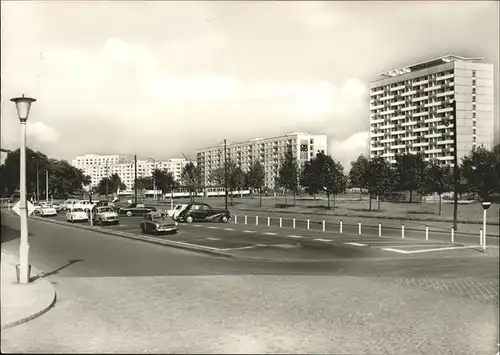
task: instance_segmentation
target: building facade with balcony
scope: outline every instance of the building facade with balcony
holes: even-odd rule
[[[126,185],[128,189],[132,189],[135,179],[135,167],[134,160],[126,157],[122,157],[118,155],[102,155],[88,154],[86,155],[77,157],[72,161],[72,165],[84,171],[84,174],[89,175],[92,180],[92,186],[97,186],[103,177],[110,176],[115,173],[119,175],[122,182]],[[137,160],[137,177],[151,177],[154,169],[166,170],[172,173],[177,182],[181,180],[182,169],[188,161],[184,159],[171,159],[164,161],[154,161],[150,158],[145,160]]]
[[[370,82],[370,158],[380,156],[394,163],[396,153],[423,153],[426,160],[438,161],[445,165],[453,166],[454,140],[457,139],[457,151],[458,161],[477,146],[483,145],[490,150],[493,145],[494,123],[494,113],[493,64],[480,63],[482,58],[464,58],[452,54],[379,74],[383,78]],[[454,102],[456,102],[456,120],[453,116]],[[454,137],[454,122],[458,134]]]
[[[297,160],[300,167],[319,151],[327,152],[327,135],[312,135],[308,133],[291,133],[279,137],[263,138],[258,138],[244,142],[227,144],[226,149],[227,159],[233,161],[246,172],[254,162],[260,161],[265,171],[265,186],[269,188],[274,188],[276,175],[277,176],[286,151],[290,148],[293,155]],[[214,185],[210,178],[213,171],[224,166],[224,143],[218,146],[202,149],[197,151],[197,164],[200,168],[205,187]]]

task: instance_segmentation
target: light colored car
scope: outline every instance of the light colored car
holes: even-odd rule
[[[50,216],[57,216],[57,211],[52,205],[48,204],[41,204],[40,207],[41,208],[35,209],[35,212],[39,215],[43,217]]]
[[[74,199],[68,199],[61,203],[60,208],[62,210],[67,210],[71,207],[74,207],[72,206],[80,200]]]
[[[92,203],[88,200],[80,200],[74,204],[73,207],[75,207],[82,208],[85,212],[89,212],[94,208],[95,204],[96,203]]]
[[[155,211],[146,214],[144,218],[140,225],[142,233],[153,234],[171,233],[173,234],[177,233],[178,229],[178,222],[176,222],[171,218],[164,212]]]
[[[181,212],[189,205],[187,204],[179,204],[175,206],[174,209],[170,210],[167,211],[167,215],[173,219],[175,220],[179,214]]]
[[[89,218],[87,213],[81,208],[77,207],[73,207],[69,209],[68,210],[66,214],[66,220],[73,223],[73,222],[82,221],[88,221]]]
[[[119,216],[118,214],[112,207],[108,206],[104,206],[100,207],[96,207],[93,211],[93,215],[94,223],[99,225],[108,224],[119,224]]]

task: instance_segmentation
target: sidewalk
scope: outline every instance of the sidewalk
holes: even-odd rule
[[[3,329],[12,327],[19,324],[24,323],[41,315],[51,308],[56,300],[56,294],[53,285],[46,279],[40,278],[25,285],[18,284],[16,274],[16,264],[18,264],[18,260],[17,256],[8,254],[2,250],[1,255],[1,328]],[[40,273],[32,268],[31,273],[31,279]]]

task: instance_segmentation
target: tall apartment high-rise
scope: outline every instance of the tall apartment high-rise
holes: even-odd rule
[[[273,188],[275,184],[275,180],[285,153],[287,149],[291,149],[300,166],[311,158],[319,151],[327,152],[327,135],[312,135],[308,133],[291,133],[279,137],[263,138],[257,138],[249,141],[231,144],[227,144],[227,158],[234,162],[246,172],[253,162],[260,161],[264,168],[265,174],[265,186]],[[210,180],[212,171],[224,166],[224,144],[223,143],[214,147],[202,149],[197,151],[197,164],[200,168],[205,186],[212,186],[215,184]]]
[[[392,162],[396,153],[424,153],[426,160],[440,161],[444,165],[453,166],[454,139],[456,139],[458,161],[477,146],[483,145],[490,150],[493,145],[494,123],[494,113],[493,64],[479,63],[483,58],[466,58],[450,54],[445,56],[378,74],[383,77],[370,83],[370,157],[382,156]],[[453,136],[455,119],[452,115],[454,100],[456,104],[456,137]]]
[[[72,161],[72,165],[83,170],[85,174],[90,176],[92,181],[91,184],[96,187],[103,177],[110,176],[115,173],[119,175],[122,182],[130,189],[133,187],[135,174],[134,161],[125,157],[121,157],[118,155],[102,155],[88,154],[86,155],[77,157]],[[182,169],[187,162],[185,159],[171,159],[164,161],[154,161],[150,160],[138,160],[137,165],[138,177],[151,177],[152,173],[155,168],[162,170],[165,169],[173,174],[174,178],[179,182],[181,178]]]

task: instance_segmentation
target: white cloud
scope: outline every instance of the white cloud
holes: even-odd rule
[[[353,134],[344,140],[340,140],[330,139],[328,145],[329,143],[329,152],[335,160],[340,161],[344,168],[344,172],[348,173],[350,169],[350,162],[355,160],[360,155],[368,156],[369,132],[358,132]]]
[[[56,142],[59,138],[59,134],[56,129],[42,122],[32,122],[28,121],[26,133],[28,137],[34,138],[37,142],[42,143],[52,143]]]

